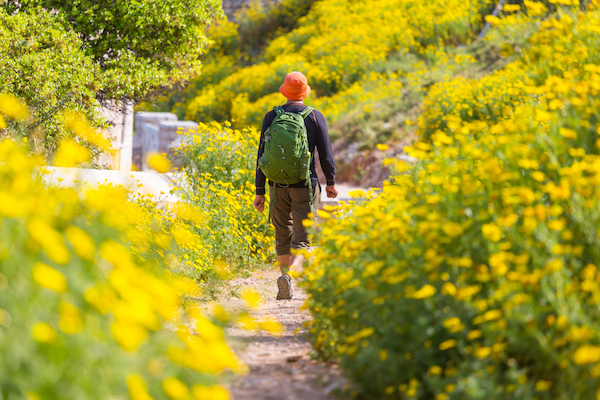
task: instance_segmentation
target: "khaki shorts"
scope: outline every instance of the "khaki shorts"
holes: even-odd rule
[[[295,249],[309,249],[310,243],[306,229],[301,222],[307,218],[310,211],[309,194],[309,188],[287,188],[270,186],[270,193],[271,220],[275,228],[276,250],[278,256],[290,254],[290,248]],[[321,204],[321,189],[318,183],[313,194],[313,206],[315,211],[319,209]]]

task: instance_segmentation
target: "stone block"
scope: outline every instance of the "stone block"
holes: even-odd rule
[[[132,147],[132,158],[134,167],[138,170],[143,170],[144,150],[144,142],[148,145],[152,146],[154,142],[158,138],[157,134],[158,124],[162,121],[177,121],[177,117],[175,114],[167,112],[139,112],[135,114],[135,135],[133,136]],[[144,128],[146,124],[150,125],[151,133],[148,135],[156,135],[145,140],[144,137],[146,132]]]
[[[191,121],[163,121],[158,124],[158,152],[169,154],[172,147],[176,147],[181,139],[180,135],[182,132],[186,132],[197,127],[198,123]]]

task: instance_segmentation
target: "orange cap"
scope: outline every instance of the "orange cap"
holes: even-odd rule
[[[282,95],[291,100],[302,100],[309,96],[311,92],[311,88],[307,83],[307,79],[303,73],[296,71],[294,71],[288,74],[287,73],[284,83],[281,85],[279,90]]]

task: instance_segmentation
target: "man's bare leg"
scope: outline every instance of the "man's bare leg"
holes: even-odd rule
[[[277,256],[277,257],[279,264],[280,269],[282,274],[287,274],[290,268],[290,266],[292,262],[292,256],[291,254],[287,254],[285,255]]]
[[[292,270],[300,272],[303,266],[304,260],[305,259],[303,255],[297,255],[285,254],[287,255],[278,256],[278,260],[280,269],[283,274],[287,274]]]

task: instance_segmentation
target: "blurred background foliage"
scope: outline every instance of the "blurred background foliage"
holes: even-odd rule
[[[450,2],[437,1],[422,3],[391,0],[372,2],[284,0],[269,2],[257,1],[237,13],[233,22],[222,21],[211,26],[207,34],[212,43],[206,55],[202,74],[183,89],[152,103],[141,104],[140,109],[172,111],[182,117],[206,122],[231,120],[235,127],[258,126],[265,114],[275,105],[286,101],[277,91],[287,72],[297,68],[306,74],[313,91],[306,103],[318,108],[327,116],[333,138],[350,143],[357,142],[361,148],[373,148],[377,142],[400,142],[415,131],[410,121],[416,118],[425,91],[435,82],[448,80],[455,76],[476,77],[502,67],[514,55],[500,56],[500,47],[505,42],[522,43],[522,35],[509,34],[483,43],[473,41],[484,25],[483,16],[490,13],[496,4],[488,1]]]

